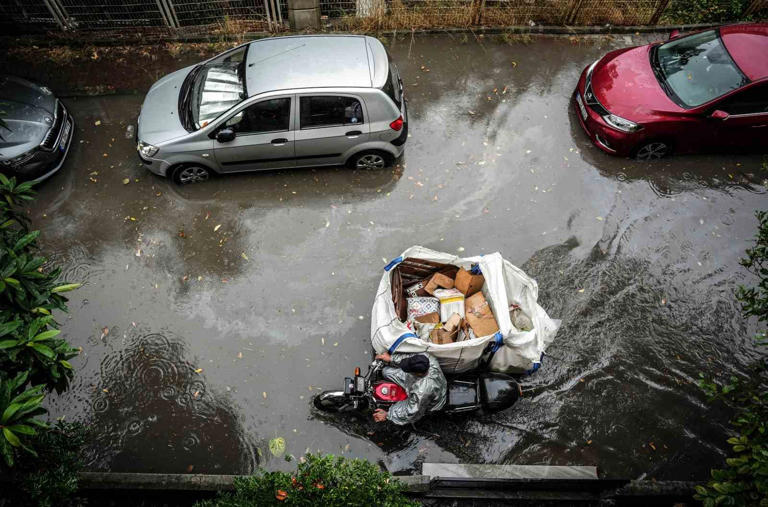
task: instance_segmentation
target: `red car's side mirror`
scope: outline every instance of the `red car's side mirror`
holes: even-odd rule
[[[672,40],[677,38],[680,37],[680,31],[676,29],[670,33],[669,40]]]
[[[730,115],[726,112],[721,110],[715,110],[715,111],[711,113],[710,118],[720,120],[724,120],[728,119]]]

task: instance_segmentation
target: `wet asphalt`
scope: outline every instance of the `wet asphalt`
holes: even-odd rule
[[[589,144],[569,103],[580,70],[610,49],[644,43],[654,36],[514,39],[454,35],[389,37],[386,42],[404,77],[411,123],[406,153],[397,167],[371,173],[331,167],[222,177],[197,186],[179,187],[142,169],[128,125],[134,125],[143,96],[121,95],[64,99],[77,122],[76,138],[64,169],[42,185],[30,214],[46,255],[63,267],[65,280],[85,284],[71,296],[70,314],[60,316],[65,336],[83,352],[72,362],[78,372],[71,389],[48,404],[53,416],[86,422],[93,431],[86,461],[92,470],[159,472],[247,473],[259,464],[271,468],[291,466],[269,454],[268,440],[281,436],[294,456],[311,450],[372,459],[394,472],[419,472],[421,462],[452,462],[596,465],[608,477],[702,478],[726,453],[727,414],[707,404],[696,384],[699,372],[716,374],[740,371],[756,355],[750,339],[754,326],[740,318],[733,291],[738,284],[754,282],[737,264],[755,231],[754,210],[766,207],[766,168],[762,156],[680,156],[650,164],[610,157]],[[539,372],[523,380],[527,397],[503,414],[426,421],[406,429],[320,415],[311,406],[311,396],[325,388],[341,388],[343,377],[370,361],[370,308],[384,264],[414,243],[466,256],[497,251],[539,280],[541,305],[563,324]]]

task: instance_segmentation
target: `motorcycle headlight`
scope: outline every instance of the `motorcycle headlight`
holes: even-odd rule
[[[625,132],[635,132],[641,130],[641,126],[633,122],[613,114],[608,114],[603,116],[603,120],[610,126],[618,130]]]
[[[151,157],[155,155],[159,150],[159,148],[150,144],[146,143],[140,140],[137,146],[137,150],[146,157]]]

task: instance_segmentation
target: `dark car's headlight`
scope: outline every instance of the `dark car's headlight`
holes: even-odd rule
[[[638,131],[642,129],[641,126],[633,122],[618,116],[614,114],[608,114],[603,116],[603,120],[610,126],[618,130],[629,133]]]
[[[146,157],[151,157],[155,155],[159,150],[159,148],[150,144],[146,143],[142,141],[138,141],[137,149],[140,154]]]
[[[32,150],[11,159],[5,160],[1,162],[3,166],[12,168],[16,169],[22,166],[31,160],[36,154],[36,150]]]

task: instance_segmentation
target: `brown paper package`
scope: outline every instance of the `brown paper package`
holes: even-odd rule
[[[457,273],[454,284],[455,288],[462,292],[467,297],[469,297],[481,290],[484,284],[484,279],[483,275],[474,275],[462,268]]]
[[[477,337],[484,337],[498,332],[499,328],[492,311],[482,292],[478,292],[465,300],[465,317],[467,321]]]

